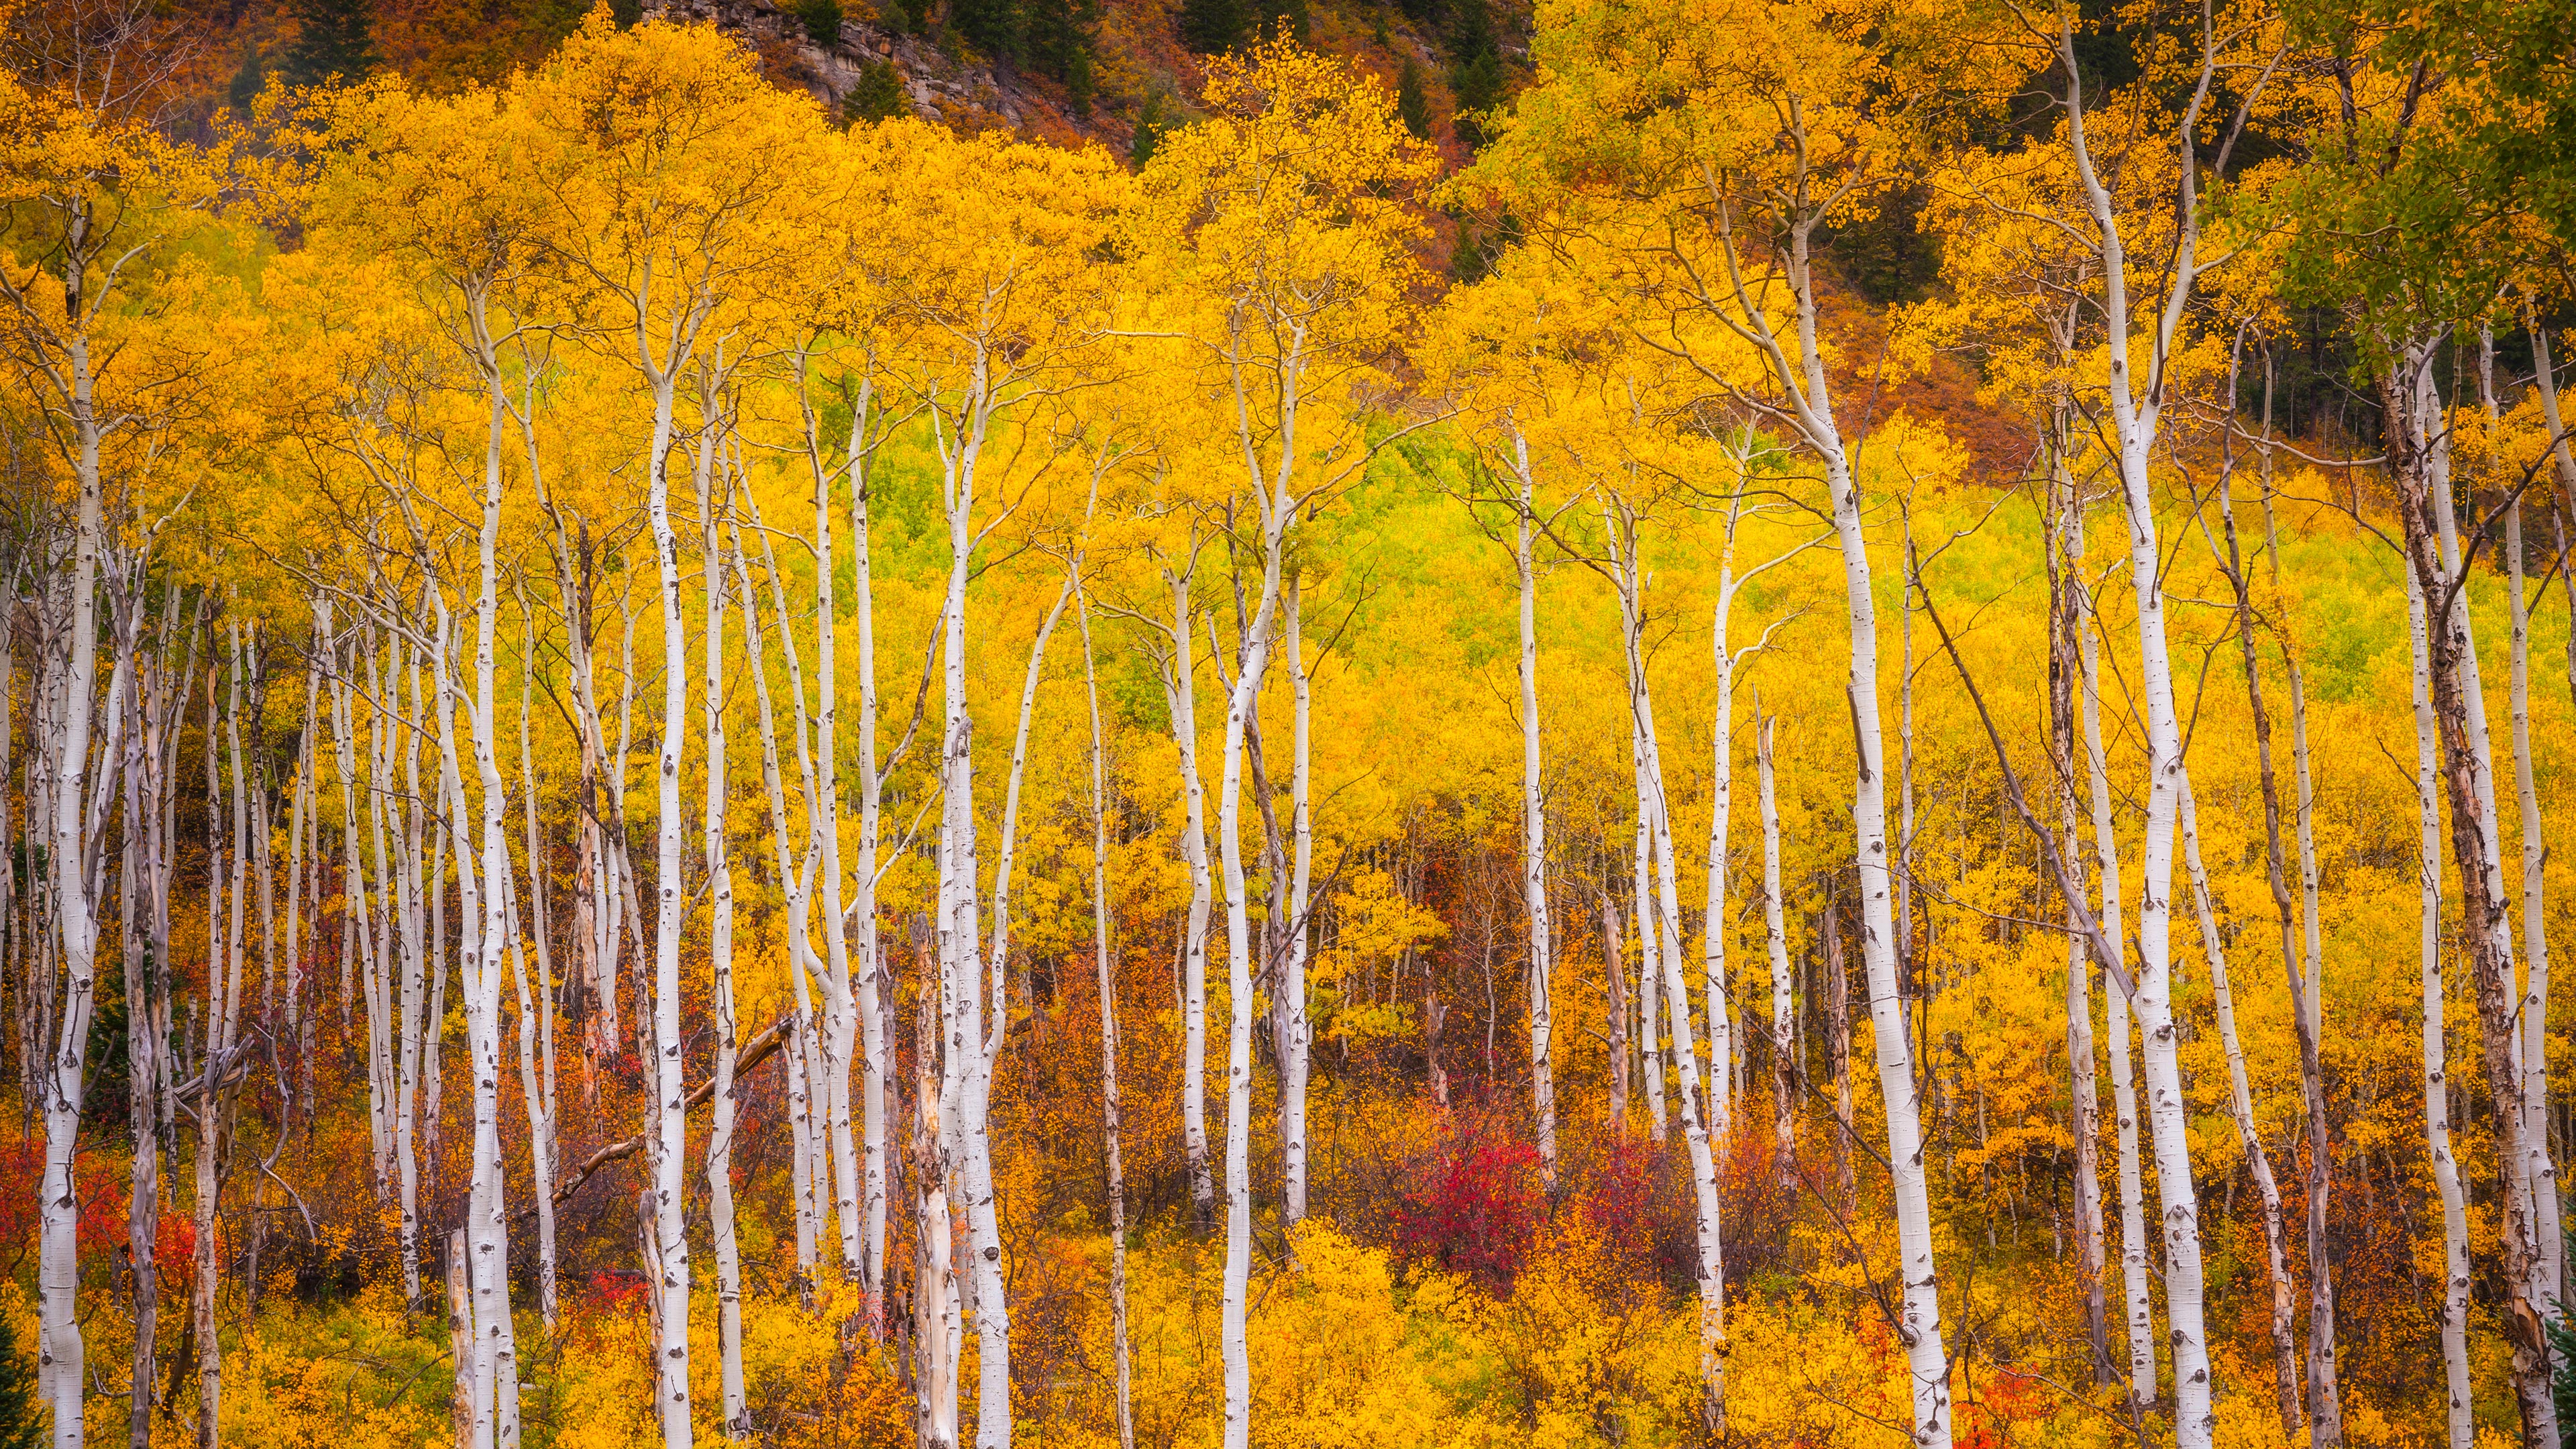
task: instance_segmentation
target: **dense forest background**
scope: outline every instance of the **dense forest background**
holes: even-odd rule
[[[2576,746],[2576,465],[2560,403],[2576,222],[2576,65],[2548,4],[2139,6],[1260,0],[676,0],[671,5],[0,0],[0,540],[1,1148],[0,1441],[220,1445],[962,1444],[2533,1445],[2576,1434],[2576,1335],[2557,1166],[2574,1131],[2556,1008]]]

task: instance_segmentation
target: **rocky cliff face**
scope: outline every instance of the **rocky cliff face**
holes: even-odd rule
[[[1131,144],[1137,115],[1147,95],[1158,89],[1177,97],[1195,90],[1195,60],[1177,43],[1161,10],[1113,10],[1100,24],[1097,92],[1087,105],[1077,106],[1064,86],[1015,64],[991,62],[957,43],[896,31],[856,3],[846,5],[837,43],[818,44],[795,9],[772,0],[647,0],[646,12],[679,21],[708,23],[740,37],[759,54],[774,82],[806,90],[835,113],[857,92],[869,66],[891,66],[912,113],[963,130],[1000,129],[1065,144],[1096,142],[1122,150]]]

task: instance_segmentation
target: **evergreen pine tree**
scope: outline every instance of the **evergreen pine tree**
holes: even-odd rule
[[[1247,19],[1243,0],[1183,0],[1179,25],[1181,38],[1192,50],[1205,54],[1220,54],[1233,49],[1244,40]]]
[[[795,12],[814,45],[830,48],[839,43],[845,13],[839,0],[800,0]]]
[[[1418,139],[1429,140],[1431,135],[1429,106],[1425,95],[1421,68],[1412,57],[1407,56],[1400,69],[1396,93],[1396,101],[1399,117],[1408,132]]]
[[[842,110],[846,123],[876,123],[902,114],[908,109],[907,100],[899,72],[892,61],[872,58],[861,62],[856,82],[842,100]]]
[[[15,1325],[7,1314],[0,1314],[0,1449],[41,1449],[48,1441],[40,1416],[35,1374],[18,1343]]]
[[[1140,170],[1151,158],[1163,132],[1167,127],[1165,94],[1159,89],[1149,92],[1141,106],[1131,142],[1130,166]]]
[[[1092,55],[1096,27],[1101,16],[1101,0],[1025,0],[1025,48],[1030,65],[1040,73],[1064,83],[1076,113],[1087,113],[1092,92]]]
[[[1471,115],[1488,110],[1502,102],[1505,81],[1502,60],[1486,0],[1455,0],[1448,43],[1451,56],[1451,90],[1457,106],[1455,125],[1460,139],[1472,149],[1482,145],[1486,137]]]
[[[338,77],[343,84],[361,79],[382,62],[372,49],[373,0],[293,0],[290,13],[295,22],[295,33],[280,55],[279,72],[290,85],[317,86]]]
[[[229,84],[227,97],[230,108],[236,113],[247,114],[266,84],[266,75],[257,49],[255,45],[246,50],[242,63]]]
[[[951,29],[988,60],[1000,66],[1022,59],[1025,17],[1018,0],[951,0],[947,20]]]

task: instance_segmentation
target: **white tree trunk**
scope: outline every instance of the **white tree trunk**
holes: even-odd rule
[[[2214,1011],[2229,1072],[2231,1114],[2264,1217],[2267,1273],[2271,1292],[2271,1324],[2276,1356],[2276,1385],[2284,1412],[2284,1432],[2295,1432],[2298,1381],[2292,1313],[2292,1294],[2285,1248],[2281,1202],[2276,1180],[2254,1118],[2249,1079],[2239,1041],[2225,951],[2200,850],[2194,794],[2186,778],[2179,803],[2182,846],[2198,924],[2210,968]]]
[[[1111,1332],[1116,1414],[1121,1449],[1135,1449],[1126,1274],[1127,1224],[1120,1136],[1121,1101],[1118,1072],[1117,988],[1111,946],[1112,906],[1107,885],[1107,746],[1099,704],[1093,649],[1085,598],[1078,594],[1076,602],[1084,649],[1084,680],[1091,732],[1093,855],[1092,889],[1101,1038],[1103,1136],[1111,1252],[1110,1283]]]
[[[2471,1284],[2468,1233],[2461,1176],[2451,1147],[2445,1035],[2446,1008],[2441,970],[2440,874],[2442,854],[2437,729],[2429,687],[2431,662],[2426,599],[2419,579],[2410,563],[2408,575],[2421,851],[2421,907],[2422,1053],[2427,1145],[2444,1219],[2445,1269],[2440,1334],[2445,1373],[2445,1427],[2447,1449],[2467,1449],[2474,1442],[2473,1387],[2467,1349],[2467,1323]]]
[[[1191,895],[1183,943],[1181,1128],[1195,1227],[1204,1232],[1215,1220],[1215,1190],[1207,1147],[1205,1096],[1207,946],[1213,898],[1202,775],[1198,766],[1192,633],[1196,618],[1191,596],[1192,567],[1176,572],[1166,568],[1164,577],[1172,598],[1171,653],[1164,662],[1163,679],[1178,759],[1185,810],[1181,854],[1190,879]]]
[[[715,490],[716,451],[721,445],[720,399],[712,381],[705,390],[696,478],[701,531],[701,569],[706,615],[703,641],[702,713],[706,752],[703,854],[709,877],[711,920],[708,948],[715,1045],[711,1124],[705,1156],[710,1230],[716,1262],[722,1424],[727,1437],[740,1443],[750,1436],[743,1355],[742,1273],[732,1181],[731,1155],[737,1110],[735,1097],[738,1027],[733,976],[734,899],[727,844],[728,780],[723,710],[726,691],[724,650],[725,572],[717,521],[720,502]]]
[[[813,794],[813,771],[800,670],[796,662],[792,619],[774,558],[765,553],[790,689],[797,702],[796,741],[808,791],[806,849],[792,848],[757,596],[738,523],[733,527],[736,568],[742,590],[745,644],[758,710],[763,777],[770,813],[777,880],[785,902],[783,927],[795,1000],[792,1038],[786,1053],[793,1162],[791,1172],[795,1202],[798,1287],[801,1301],[811,1308],[814,1275],[819,1264],[819,1233],[832,1178],[825,1105],[816,1098],[825,1073],[808,980],[818,970],[812,953],[810,894],[823,809]]]
[[[2140,1141],[2129,998],[2117,989],[2106,995],[2107,1032],[2118,1149],[2124,1320],[2129,1344],[2130,1416],[2140,1424],[2157,1399],[2158,1381]],[[2099,647],[2089,606],[2080,624],[2081,714],[2100,895],[2099,922],[2107,940],[2125,942],[2121,871],[2100,714]],[[2083,524],[2080,510],[2070,533],[2077,583],[2081,586]]]
[[[1279,1125],[1283,1163],[1282,1214],[1290,1225],[1303,1221],[1307,1207],[1308,1170],[1306,1110],[1312,1048],[1305,974],[1309,936],[1308,907],[1312,846],[1310,744],[1311,678],[1302,650],[1302,581],[1290,582],[1285,613],[1285,643],[1292,688],[1292,748],[1291,799],[1293,843],[1285,947],[1278,962],[1281,1039],[1276,1045],[1281,1071]]]
[[[2554,1161],[2548,1151],[2548,992],[2550,957],[2545,925],[2545,826],[2535,785],[2530,725],[2529,680],[2529,607],[2526,595],[2522,505],[2517,498],[2505,511],[2503,548],[2509,576],[2510,681],[2509,705],[2521,850],[2525,976],[2520,1008],[2522,1103],[2527,1141],[2533,1144],[2530,1189],[2540,1230],[2529,1292],[2547,1319],[2563,1317],[2554,1303],[2561,1290],[2564,1235]],[[2491,429],[2497,426],[2497,405],[2491,384],[2492,344],[2482,333],[2480,389]]]
[[[1551,1036],[1552,943],[1546,884],[1546,835],[1537,675],[1536,584],[1533,546],[1535,490],[1525,438],[1514,428],[1512,440],[1520,490],[1514,554],[1519,606],[1519,697],[1522,734],[1522,888],[1527,919],[1526,982],[1535,1133],[1545,1184],[1552,1196],[1558,1187],[1558,1154]]]
[[[1664,986],[1679,1073],[1681,1117],[1692,1178],[1696,1230],[1702,1427],[1710,1443],[1726,1442],[1724,1287],[1719,1191],[1689,1011],[1689,997],[1677,945],[1664,953]],[[1666,932],[1668,943],[1678,936],[1670,876],[1666,876]],[[1659,796],[1654,806],[1659,813],[1664,807]]]
[[[1880,712],[1876,605],[1859,492],[1834,414],[1819,334],[1819,318],[1809,249],[1814,216],[1793,227],[1786,262],[1796,313],[1798,356],[1793,363],[1773,340],[1765,349],[1789,399],[1797,428],[1822,461],[1843,565],[1850,643],[1850,667],[1846,689],[1858,759],[1854,800],[1855,860],[1860,879],[1862,948],[1888,1133],[1892,1204],[1897,1222],[1903,1295],[1898,1331],[1910,1366],[1915,1442],[1924,1449],[1948,1449],[1953,1433],[1948,1351],[1943,1343],[1925,1160],[1911,1048],[1898,989],[1886,816],[1885,754]]]
[[[2074,72],[2069,35],[2060,46],[2068,65],[2069,139],[2095,234],[2104,277],[2109,398],[2129,537],[2130,570],[2137,602],[2140,680],[2145,704],[2149,786],[2134,948],[2139,962],[2133,1006],[2140,1021],[2150,1129],[2155,1151],[2165,1250],[2168,1322],[2176,1386],[2174,1421],[2178,1449],[2208,1449],[2214,1429],[2200,1236],[2170,990],[2170,882],[2179,791],[2185,767],[2166,631],[2150,464],[2156,444],[2166,357],[2198,269],[2189,120],[2182,125],[2181,229],[2169,271],[2174,283],[2161,309],[2146,377],[2134,376],[2126,256],[2116,209],[2094,171],[2085,135],[2079,77]],[[2212,72],[2205,54],[2200,84],[2204,95]]]
[[[549,1334],[557,1328],[558,1300],[555,1205],[553,1197],[559,1166],[554,1031],[554,983],[551,965],[545,881],[545,853],[538,826],[537,791],[530,740],[530,717],[535,640],[532,617],[528,615],[529,627],[523,654],[520,723],[520,767],[527,867],[533,911],[537,981],[532,1002],[525,966],[523,936],[515,890],[509,905],[513,974],[519,1014],[519,1056],[523,1099],[529,1120],[533,1207],[536,1215],[539,1313]]]
[[[1795,1100],[1791,1084],[1795,1023],[1794,981],[1786,944],[1781,875],[1781,827],[1776,801],[1773,755],[1773,718],[1760,718],[1758,722],[1757,762],[1758,798],[1763,835],[1763,906],[1771,983],[1771,1048],[1776,1167],[1783,1185],[1794,1185],[1798,1178]]]
[[[680,943],[688,906],[682,880],[683,815],[680,778],[688,708],[688,654],[680,600],[681,573],[670,510],[667,462],[673,430],[673,385],[667,374],[653,377],[655,413],[648,463],[648,516],[657,561],[662,630],[663,705],[658,749],[655,882],[656,906],[651,1040],[656,1129],[652,1146],[653,1293],[658,1307],[656,1352],[657,1410],[665,1449],[686,1449],[692,1441],[688,1370],[689,1256],[684,1219],[687,1162],[681,1008]]]
[[[2094,963],[2079,934],[2076,902],[2063,903],[2069,932],[2065,1014],[2070,1080],[2070,1124],[2075,1156],[2073,1182],[2081,1286],[2084,1291],[2093,1383],[2106,1386],[2117,1377],[2109,1346],[2105,1243],[2098,1160],[2099,1116],[2091,993]],[[2064,415],[2052,419],[2050,434],[2052,478],[2050,536],[2051,764],[2057,778],[2060,813],[2059,858],[2069,862],[2082,860],[2082,813],[2075,770],[2077,681],[2082,672],[2080,642],[2087,598],[2079,564],[2081,517],[2073,481],[2065,469]]]

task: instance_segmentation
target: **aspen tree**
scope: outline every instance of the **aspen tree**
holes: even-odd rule
[[[1764,842],[1762,900],[1771,984],[1770,1056],[1776,1157],[1783,1186],[1793,1186],[1798,1178],[1796,1103],[1792,1084],[1793,1034],[1795,1030],[1794,987],[1785,936],[1781,874],[1781,825],[1777,806],[1772,746],[1774,718],[1763,716],[1756,696],[1758,801]]]
[[[2106,998],[2106,1023],[2117,1151],[2122,1281],[2122,1317],[2127,1329],[2129,1385],[2128,1414],[2141,1427],[2158,1398],[2158,1375],[2133,1048],[2132,997],[2115,991]],[[2068,524],[2068,562],[2074,586],[2083,592],[2077,624],[2081,719],[2093,836],[2092,857],[2098,876],[2100,926],[2109,940],[2124,941],[2122,875],[2102,725],[2099,653],[2095,608],[2083,576],[2085,507],[2078,494]]]
[[[947,546],[943,601],[936,632],[942,699],[938,912],[941,1066],[938,1171],[966,1222],[965,1308],[972,1313],[978,1351],[978,1444],[1005,1447],[1012,1437],[1008,1308],[988,1127],[993,1072],[1010,1021],[1006,987],[1017,814],[1029,728],[1047,638],[1070,597],[1070,577],[1034,640],[1010,761],[991,897],[989,958],[981,903],[967,671],[968,589],[978,547],[1018,515],[1038,483],[988,446],[1065,383],[1069,366],[1096,326],[1079,256],[1106,236],[1109,187],[1105,158],[980,139],[926,146],[919,161],[959,210],[944,220],[980,242],[908,277],[904,304],[919,331],[908,362],[909,386],[928,414],[939,467],[937,498]],[[1068,212],[1048,213],[1026,202],[1057,187],[1084,199]],[[977,178],[972,189],[950,184],[962,175]]]
[[[1891,72],[1895,52],[1918,59],[1940,18],[1871,5],[1815,15],[1703,0],[1674,10],[1540,32],[1537,49],[1545,82],[1520,96],[1512,123],[1480,168],[1502,194],[1536,193],[1515,210],[1545,212],[1630,312],[1622,321],[1701,382],[1782,429],[1821,462],[1843,562],[1852,659],[1846,691],[1858,754],[1853,817],[1861,883],[1861,935],[1886,1121],[1903,1290],[1893,1326],[1907,1353],[1915,1442],[1932,1449],[1951,1442],[1949,1356],[1943,1342],[1914,1068],[1896,980],[1875,597],[1858,488],[1830,394],[1812,249],[1835,209],[1887,182],[1887,158],[1903,140],[1883,119],[1903,113],[1905,88],[1930,79]],[[1616,178],[1613,185],[1569,186],[1566,177]]]
[[[2521,1100],[2527,1138],[2537,1146],[2528,1169],[2539,1248],[2532,1266],[2532,1295],[2539,1303],[2553,1303],[2561,1289],[2564,1246],[2563,1216],[2554,1161],[2549,1153],[2547,1032],[2550,955],[2545,925],[2544,824],[2534,779],[2529,690],[2530,613],[2526,592],[2522,502],[2518,494],[2504,504],[2502,548],[2508,576],[2509,680],[2508,703],[2520,842],[2524,977],[2519,1005]],[[2491,438],[2500,422],[2493,382],[2493,342],[2489,329],[2481,327],[2477,387]],[[2552,428],[2552,459],[2566,446],[2564,436]],[[2535,343],[2535,362],[2546,367],[2546,342]],[[2564,1312],[2552,1311],[2544,1316],[2560,1319]]]
[[[723,315],[772,286],[787,263],[797,186],[815,160],[801,140],[814,134],[810,101],[777,93],[716,33],[649,21],[623,33],[602,10],[559,50],[555,67],[530,81],[519,95],[541,140],[537,182],[553,193],[563,214],[544,242],[553,265],[591,291],[602,345],[629,360],[652,402],[644,475],[646,511],[657,565],[663,672],[657,772],[651,1032],[655,1108],[652,1140],[657,1401],[663,1443],[672,1449],[691,1443],[688,1364],[689,1250],[684,1230],[686,1090],[681,1053],[680,956],[685,900],[680,775],[687,731],[687,631],[680,604],[680,563],[667,481],[679,383],[704,357]]]
[[[1107,739],[1102,725],[1086,594],[1078,585],[1075,602],[1083,642],[1085,694],[1091,732],[1092,844],[1092,891],[1102,1056],[1102,1122],[1111,1252],[1110,1287],[1112,1353],[1120,1449],[1134,1449],[1135,1433],[1132,1404],[1127,1282],[1127,1219],[1120,1136],[1121,1101],[1118,1072],[1117,986],[1111,952],[1111,909],[1107,883],[1108,829]]]
[[[2281,844],[2279,794],[2273,765],[2270,718],[2261,684],[2252,592],[2236,528],[2231,485],[2234,477],[2236,430],[2232,422],[2223,439],[2216,500],[2227,548],[2219,562],[2234,592],[2240,659],[2246,679],[2258,768],[2265,804],[2267,877],[2280,923],[2284,968],[2292,989],[2294,1028],[2299,1035],[2302,1084],[2313,1135],[2324,1141],[2324,1091],[2316,1038],[2304,1003],[2313,988],[2300,974]],[[2285,1432],[2295,1432],[2302,1412],[2301,1369],[2295,1340],[2278,1189],[2265,1147],[2253,1127],[2250,1090],[2237,1084],[2242,1071],[2231,1068],[2231,1095],[2240,1135],[2265,1216],[2268,1261],[2273,1283],[2272,1319],[2278,1395]],[[2236,1039],[2232,993],[2224,977],[2223,952],[2203,925],[2212,965],[2214,1002],[2224,1043]],[[2309,1217],[2312,1303],[2320,1290],[2332,1302],[2319,1207],[2313,1206]],[[2273,582],[2278,589],[2278,543],[2270,500],[2270,458],[2267,446],[2261,455],[2265,482],[2265,548],[2272,558]],[[2295,721],[2304,719],[2304,686],[2293,651],[2283,650]],[[2312,1153],[2309,1172],[2311,1200],[2321,1203],[2326,1154]],[[2182,802],[2186,855],[2197,850],[2193,802],[2187,788]],[[2266,351],[2263,435],[2266,445],[2271,437],[2272,367]],[[2303,795],[2306,787],[2304,724],[2294,729]],[[2231,350],[2231,399],[2235,371],[2242,348]],[[2303,844],[2303,860],[2312,861],[2309,845]]]
[[[90,864],[115,800],[139,599],[111,644],[105,685],[100,679],[100,591],[125,575],[140,579],[149,545],[110,517],[109,473],[117,475],[120,517],[143,516],[155,456],[144,440],[164,432],[163,397],[177,380],[204,367],[202,356],[163,372],[138,333],[143,261],[171,236],[176,216],[215,200],[225,154],[170,145],[151,123],[152,86],[176,63],[156,14],[138,6],[108,6],[47,37],[61,44],[17,47],[0,91],[0,131],[13,139],[0,164],[0,201],[49,238],[33,267],[0,266],[0,313],[9,319],[9,359],[20,393],[41,410],[71,493],[68,547],[48,547],[38,597],[56,649],[42,656],[34,708],[45,765],[30,770],[31,813],[43,819],[52,953],[44,981],[54,996],[31,1074],[45,1138],[37,1202],[38,1393],[50,1410],[57,1449],[85,1444],[86,1357],[78,1316],[78,1201],[74,1149],[82,1114],[103,890]]]
[[[2442,821],[2438,777],[2440,767],[2438,733],[2429,687],[2431,660],[2426,598],[2410,564],[2408,574],[2409,616],[2417,762],[2416,775],[2421,861],[2422,1062],[2427,1143],[2444,1220],[2445,1268],[2439,1332],[2445,1373],[2445,1432],[2448,1449],[2465,1449],[2473,1442],[2472,1381],[2467,1349],[2468,1312],[2471,1287],[2469,1247],[2463,1188],[2451,1142],[2445,1032],[2446,1009],[2441,968],[2440,874]]]
[[[556,1330],[558,1317],[557,1236],[554,1195],[559,1168],[558,1111],[554,1023],[556,987],[551,962],[545,874],[546,853],[539,832],[537,806],[538,792],[530,739],[531,686],[536,652],[535,621],[523,592],[520,601],[524,629],[519,730],[520,780],[537,980],[533,1014],[522,943],[532,936],[522,928],[515,878],[510,879],[509,921],[513,977],[518,1006],[520,1075],[523,1101],[529,1120],[532,1204],[537,1224],[537,1281],[540,1316],[550,1334]]]
[[[2181,1449],[2205,1449],[2214,1428],[2199,1222],[2170,993],[2170,886],[2176,816],[2185,763],[2163,608],[2162,562],[2150,472],[2177,337],[2199,273],[2225,259],[2203,261],[2200,244],[2198,129],[2214,83],[2242,32],[2221,32],[2204,17],[2194,87],[2173,126],[2174,224],[2167,286],[2144,330],[2143,376],[2139,375],[2129,269],[2131,219],[2123,213],[2096,163],[2071,11],[2060,15],[2053,48],[2064,77],[2065,142],[2084,199],[2087,244],[2099,258],[2107,392],[2128,531],[2129,565],[2136,603],[2150,783],[2134,946],[2141,961],[2131,1006],[2139,1019],[2149,1124],[2156,1160],[2175,1386],[2174,1424]],[[2331,1318],[2319,1317],[2327,1348],[2311,1354],[2312,1412],[2319,1444],[2340,1443],[2339,1420],[2331,1402]],[[2254,105],[2279,58],[2276,53],[2244,90],[2237,121]],[[2223,174],[2229,146],[2220,147],[2215,168]]]
[[[722,503],[733,491],[730,471],[720,493],[715,478],[729,463],[731,417],[721,392],[727,373],[720,348],[700,367],[701,405],[694,471],[700,526],[701,580],[706,622],[703,631],[702,714],[706,755],[703,855],[713,910],[708,950],[716,1042],[712,1120],[705,1158],[718,1295],[721,1420],[726,1437],[740,1442],[751,1433],[745,1398],[742,1334],[742,1267],[732,1186],[732,1143],[737,1112],[736,1069],[739,1046],[733,963],[734,897],[726,833],[728,795],[723,707],[725,698],[723,640],[726,581],[718,519]]]
[[[1282,39],[1210,64],[1206,120],[1163,139],[1142,177],[1142,199],[1128,239],[1131,255],[1172,275],[1183,326],[1172,330],[1230,398],[1261,582],[1250,599],[1231,689],[1220,774],[1218,841],[1226,903],[1230,1001],[1224,1298],[1221,1319],[1226,1449],[1243,1449],[1249,1440],[1252,1399],[1246,1330],[1252,1222],[1249,1152],[1253,994],[1250,927],[1238,825],[1246,735],[1282,607],[1288,543],[1295,523],[1408,428],[1366,434],[1346,401],[1393,330],[1417,266],[1407,248],[1422,226],[1412,204],[1437,162],[1402,131],[1383,89]]]

